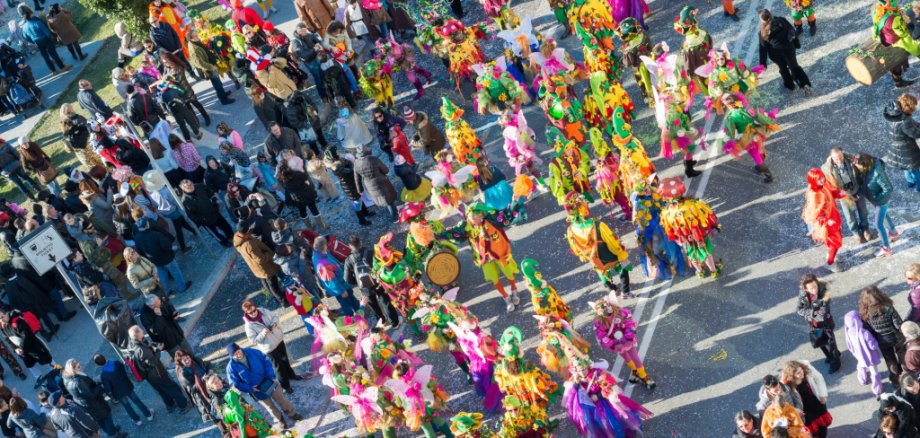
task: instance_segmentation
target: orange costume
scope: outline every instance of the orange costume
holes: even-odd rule
[[[845,194],[828,183],[825,174],[819,169],[813,168],[808,171],[807,178],[809,186],[806,192],[806,203],[801,217],[811,228],[811,236],[817,242],[824,243],[828,250],[827,265],[833,265],[837,251],[842,245],[841,217],[835,200],[844,198]]]
[[[151,2],[148,8],[150,17],[155,18],[160,21],[165,22],[171,26],[178,36],[182,47],[185,58],[189,56],[187,47],[186,36],[187,29],[180,11],[184,12],[184,7],[180,6],[174,7],[172,2],[168,3],[161,1],[159,6],[155,5],[155,2]]]

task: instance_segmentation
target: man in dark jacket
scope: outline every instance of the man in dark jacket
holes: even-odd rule
[[[131,402],[137,407],[148,421],[152,421],[153,417],[153,413],[140,399],[136,394],[134,390],[134,384],[129,376],[125,366],[121,361],[107,360],[102,354],[96,354],[93,359],[100,371],[99,377],[104,393],[108,395],[110,399],[120,404],[132,420],[139,426],[143,423],[140,418],[131,406]]]
[[[233,234],[233,229],[220,212],[215,195],[203,184],[195,184],[186,179],[181,181],[180,186],[182,191],[181,202],[190,219],[198,226],[207,228],[219,241],[223,247],[232,247],[231,241]]]
[[[178,56],[182,59],[186,59],[184,53],[180,39],[176,32],[167,22],[159,20],[155,17],[151,16],[149,20],[150,26],[149,36],[151,41],[155,44],[158,49],[166,51]]]
[[[23,20],[20,25],[24,38],[28,41],[36,45],[53,76],[59,72],[57,71],[66,72],[72,68],[70,64],[65,65],[56,51],[56,40],[55,36],[51,31],[45,21],[37,17],[33,16],[33,11],[24,4],[20,4],[17,9]]]
[[[42,287],[35,283],[24,275],[18,274],[11,264],[3,264],[0,268],[0,273],[6,280],[4,287],[7,299],[11,307],[23,312],[31,312],[43,322],[42,335],[49,339],[60,328],[51,318],[49,314],[55,307],[53,300],[43,291]]]
[[[348,244],[351,250],[350,254],[343,263],[344,279],[349,285],[359,288],[368,299],[368,303],[380,321],[391,327],[396,327],[399,323],[399,315],[387,294],[376,282],[371,274],[374,258],[373,250],[362,246],[359,236],[353,235],[349,239]]]
[[[174,281],[175,292],[184,292],[191,286],[192,282],[186,280],[175,258],[175,252],[172,248],[172,237],[152,227],[152,220],[143,216],[135,223],[136,229],[134,235],[136,250],[155,265],[160,279],[166,286],[166,279],[171,276]]]
[[[77,94],[77,100],[81,108],[88,112],[92,117],[100,116],[104,119],[109,119],[114,114],[112,110],[98,95],[94,90],[92,85],[87,79],[81,79],[78,83],[79,90]]]
[[[317,88],[324,87],[328,100],[336,95],[346,100],[350,108],[356,108],[356,102],[353,91],[346,76],[344,69],[341,64],[329,56],[325,50],[321,50],[317,52],[317,59],[319,63],[323,81],[317,84]]]
[[[321,38],[309,29],[306,23],[299,22],[296,27],[290,43],[290,52],[297,61],[297,67],[305,73],[309,72],[317,85],[317,90],[320,97],[325,103],[328,99],[325,87],[318,85],[323,83],[323,79],[317,55],[316,46],[322,44]]]
[[[130,121],[142,129],[148,135],[157,125],[162,120],[166,119],[164,112],[151,95],[147,93],[142,94],[137,91],[134,85],[128,85],[126,88],[127,101],[126,99],[127,115]]]
[[[861,245],[871,238],[869,228],[866,198],[860,195],[858,178],[853,167],[854,157],[846,153],[840,147],[833,147],[827,160],[821,169],[829,180],[834,186],[849,196],[838,201],[839,208],[844,217],[848,227]]]
[[[84,408],[100,427],[107,437],[123,438],[128,435],[123,432],[119,432],[113,420],[111,408],[105,398],[102,386],[86,375],[80,363],[74,359],[69,359],[62,374],[64,386],[72,397],[75,404]]]
[[[293,151],[297,157],[303,158],[302,145],[298,134],[293,129],[286,127],[282,127],[277,121],[270,124],[269,133],[264,142],[265,151],[268,156],[273,167],[277,165],[277,157],[283,149],[289,149]]]
[[[53,302],[52,310],[59,321],[66,321],[72,318],[76,315],[76,311],[67,311],[61,295],[62,281],[53,269],[40,277],[19,249],[11,252],[10,263],[17,275],[21,275],[27,278],[40,287]]]
[[[889,127],[890,143],[885,159],[886,163],[903,171],[908,187],[920,191],[920,146],[917,141],[920,137],[920,123],[911,118],[917,107],[917,98],[905,92],[883,110],[883,115]]]
[[[361,200],[361,194],[357,188],[353,165],[350,161],[341,159],[338,155],[334,147],[325,149],[323,161],[326,167],[329,168],[339,181],[341,189],[346,198],[350,200],[360,225],[364,226],[368,226],[372,223],[366,219],[376,214],[367,210],[366,206]]]
[[[52,363],[52,359],[51,354],[44,342],[37,338],[36,334],[29,325],[22,314],[17,310],[11,310],[8,308],[0,308],[0,331],[7,338],[7,342],[15,348],[15,352],[20,356],[27,368],[31,368],[37,365],[46,366]],[[13,342],[14,339],[18,339],[18,342]]]
[[[290,126],[297,131],[299,137],[302,141],[307,143],[316,155],[320,155],[322,149],[326,148],[327,142],[322,132],[322,126],[317,108],[307,93],[307,90],[298,90],[291,94],[284,104],[285,110],[285,119]]]
[[[231,343],[226,348],[231,360],[228,362],[226,372],[231,385],[243,393],[249,394],[259,402],[271,415],[276,425],[287,427],[281,412],[295,422],[301,419],[288,399],[283,394],[271,362],[265,354],[258,350],[250,348],[241,348],[235,343]]]
[[[64,437],[71,438],[85,438],[94,437],[99,433],[100,429],[99,425],[85,409],[77,405],[71,401],[65,400],[63,391],[55,391],[49,398],[52,408],[48,418],[56,430],[60,432]]]
[[[146,304],[141,311],[140,319],[150,338],[153,342],[162,344],[162,349],[168,352],[171,358],[178,349],[192,350],[185,337],[184,332],[178,322],[180,315],[171,304],[162,300],[156,294],[149,294],[145,300]]]
[[[146,171],[151,170],[150,159],[146,152],[132,145],[127,145],[124,147],[120,147],[116,154],[116,159],[123,164],[131,168],[132,171],[137,175],[143,175]]]
[[[389,113],[382,108],[377,107],[372,110],[374,128],[380,149],[389,156],[391,163],[393,159],[392,142],[390,135],[391,128],[395,125],[399,125],[400,129],[404,129],[407,123],[405,120]]]
[[[143,329],[135,325],[128,330],[130,339],[127,354],[127,358],[131,359],[142,378],[146,380],[162,399],[169,413],[173,413],[178,407],[180,415],[184,413],[191,407],[178,384],[172,380],[167,370],[159,358],[162,349],[157,346],[152,346],[145,340]]]

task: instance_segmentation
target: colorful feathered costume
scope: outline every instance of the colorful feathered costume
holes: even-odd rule
[[[785,0],[785,3],[789,10],[794,23],[797,35],[802,33],[802,19],[805,18],[809,24],[810,30],[810,35],[814,36],[816,33],[816,19],[814,9],[813,0]]]
[[[522,342],[523,337],[519,328],[512,326],[504,330],[499,342],[499,351],[502,357],[495,368],[495,379],[502,391],[506,396],[503,402],[506,411],[515,410],[526,415],[517,415],[518,419],[510,418],[506,415],[505,420],[511,420],[510,424],[503,424],[503,429],[513,429],[517,431],[548,429],[552,426],[547,413],[549,406],[553,404],[559,395],[560,389],[551,376],[530,362],[523,358]]]
[[[624,394],[615,378],[607,370],[608,364],[604,361],[593,364],[587,356],[574,361],[571,366],[571,376],[566,380],[563,402],[567,410],[569,420],[573,423],[580,434],[592,437],[620,437],[631,438],[644,436],[641,431],[642,422],[652,417],[652,413]]]
[[[477,24],[467,27],[457,20],[451,19],[445,21],[442,26],[438,28],[438,32],[445,40],[446,55],[450,65],[449,72],[459,92],[461,80],[471,80],[474,73],[472,66],[481,63],[485,60],[485,56],[477,40],[486,38],[487,30],[483,24]]]
[[[516,111],[520,109],[522,105],[530,102],[530,97],[518,81],[509,74],[505,69],[493,62],[482,64],[477,64],[472,67],[477,74],[475,83],[476,93],[475,106],[479,114],[484,115],[488,112],[492,114],[497,115],[507,110]]]
[[[718,49],[713,49],[709,56],[709,61],[694,72],[699,76],[707,78],[707,96],[706,100],[707,112],[707,118],[710,114],[711,109],[715,109],[717,114],[722,115],[724,111],[722,101],[723,97],[730,94],[735,95],[741,94],[747,100],[757,96],[756,88],[759,76],[766,68],[762,66],[757,66],[750,70],[740,59],[733,59],[725,43]]]
[[[361,75],[358,83],[362,91],[368,96],[373,98],[378,106],[393,107],[394,101],[392,70],[386,66],[386,61],[378,56],[370,59],[366,60],[360,71]]]
[[[616,51],[613,39],[615,35],[616,23],[612,15],[610,3],[606,0],[574,0],[569,15],[575,34],[583,41],[585,65],[589,72],[604,72],[611,81],[618,80],[622,71],[622,60]]]
[[[653,46],[650,38],[637,19],[629,17],[619,22],[616,30],[616,34],[624,43],[620,48],[623,60],[624,66],[632,69],[636,81],[643,95],[645,102],[650,106],[654,105],[653,91],[652,90],[653,84],[648,69],[642,61],[640,57],[647,56],[651,56]]]
[[[425,91],[419,75],[425,78],[426,83],[431,83],[431,73],[422,67],[416,62],[411,46],[404,44],[398,42],[390,35],[388,40],[379,39],[376,44],[379,56],[385,59],[385,69],[388,68],[391,73],[402,71],[406,74],[407,78],[413,85],[417,92],[412,100],[417,100],[425,95]]]
[[[224,403],[221,408],[222,412],[220,413],[223,420],[231,429],[235,428],[240,431],[240,436],[249,437],[267,437],[272,435],[272,430],[270,425],[259,412],[243,400],[240,393],[235,389],[229,389],[224,396]]]
[[[671,178],[662,180],[657,193],[667,202],[660,215],[661,224],[667,237],[682,247],[690,263],[696,270],[698,277],[705,277],[704,264],[708,267],[711,276],[718,277],[722,270],[721,262],[716,263],[713,254],[711,237],[720,227],[715,214],[710,206],[701,200],[689,197],[684,197],[685,188],[680,178]]]
[[[426,343],[431,351],[438,352],[448,351],[457,365],[467,376],[468,382],[473,383],[474,379],[469,366],[470,362],[459,345],[456,331],[449,325],[455,321],[473,318],[462,304],[455,302],[456,294],[459,289],[455,288],[447,292],[442,297],[436,294],[425,292],[419,294],[418,307],[412,318],[422,323],[422,331],[427,332]]]
[[[438,221],[428,221],[423,213],[425,202],[407,202],[400,207],[399,218],[400,223],[409,223],[409,228],[406,238],[406,252],[405,257],[414,277],[420,277],[424,269],[424,264],[432,249],[441,247],[446,248],[456,255],[458,251],[455,245],[449,242],[436,238],[436,234],[444,231],[444,226]]]
[[[556,41],[550,38],[543,41],[538,50],[530,55],[530,59],[540,73],[549,76],[560,76],[566,84],[573,85],[585,79],[587,75],[584,65],[574,61],[567,51],[563,48],[557,46]]]
[[[536,349],[542,364],[547,370],[565,379],[569,377],[569,367],[577,359],[586,357],[590,344],[566,321],[551,314],[545,315],[534,315],[540,328],[541,340]]]
[[[504,140],[503,148],[509,164],[515,169],[515,175],[521,175],[525,171],[535,178],[540,186],[545,187],[539,168],[542,161],[537,154],[535,148],[535,133],[528,125],[527,121],[522,111],[518,110],[517,112],[506,111],[498,121],[503,127],[502,133]]]
[[[510,0],[480,0],[487,17],[494,20],[499,30],[507,30],[516,27],[520,24],[521,20],[514,12],[510,5]]]
[[[496,435],[487,427],[483,427],[482,414],[478,413],[459,412],[458,414],[451,418],[450,429],[454,438],[492,438]]]
[[[589,302],[595,317],[593,324],[595,333],[599,344],[606,349],[622,357],[632,373],[630,383],[641,383],[649,389],[655,388],[655,383],[647,374],[642,360],[637,351],[638,340],[636,333],[637,325],[629,310],[616,304],[616,296],[608,296],[594,302]]]
[[[526,285],[531,294],[531,298],[535,314],[543,316],[550,314],[571,324],[572,320],[572,314],[569,307],[558,294],[554,287],[544,280],[542,274],[539,270],[539,263],[533,259],[528,258],[521,261],[521,270],[526,281]]]
[[[632,221],[632,209],[629,198],[623,185],[620,181],[620,163],[618,157],[607,144],[598,128],[592,128],[589,133],[591,137],[597,159],[595,161],[595,187],[603,203],[612,209],[615,204],[619,206],[627,221]]]
[[[619,82],[610,82],[602,72],[595,72],[590,74],[590,92],[585,94],[584,112],[586,121],[593,126],[601,129],[608,135],[612,135],[614,130],[611,120],[616,111],[621,111],[627,123],[631,122],[634,111],[634,105],[628,94]]]
[[[765,141],[772,133],[781,130],[776,121],[777,108],[768,113],[761,109],[747,106],[743,96],[727,95],[722,99],[727,109],[723,122],[723,135],[720,139],[723,151],[737,158],[745,151],[751,156],[755,163],[754,169],[762,175],[764,183],[770,183],[773,179],[772,173],[764,162],[766,156]]]
[[[432,204],[446,215],[453,209],[458,209],[461,213],[465,212],[465,204],[471,200],[476,190],[476,183],[472,176],[476,167],[472,165],[462,166],[454,160],[454,156],[450,151],[445,149],[435,154],[436,166],[433,170],[427,171],[424,175],[432,181],[432,193],[431,200]]]
[[[686,276],[685,268],[686,261],[679,245],[668,239],[660,222],[660,215],[664,204],[662,198],[657,192],[657,180],[654,176],[647,183],[637,186],[632,198],[632,204],[634,208],[634,220],[640,252],[640,258],[645,274],[648,278],[663,279],[670,278],[674,275]]]
[[[498,346],[494,339],[482,331],[474,317],[447,323],[457,336],[457,341],[469,364],[469,370],[477,395],[483,399],[484,409],[489,412],[494,411],[499,407],[503,394],[495,378],[495,364],[497,360]]]
[[[550,177],[548,182],[552,193],[560,206],[566,205],[566,197],[569,192],[577,192],[589,202],[593,202],[589,178],[591,169],[589,155],[573,141],[556,140],[554,155],[549,164]]]
[[[645,27],[644,19],[646,14],[648,14],[650,10],[645,0],[609,0],[614,21],[618,23],[631,19],[637,21],[639,26]]]
[[[457,161],[465,165],[475,165],[476,160],[483,156],[482,144],[478,137],[469,124],[462,118],[464,111],[458,107],[445,96],[442,96],[441,114],[445,121],[445,133],[449,144]]]
[[[625,191],[630,194],[636,192],[636,186],[644,184],[655,171],[655,167],[649,158],[644,146],[639,139],[632,135],[631,126],[624,120],[622,112],[615,112],[613,120],[614,132],[612,139],[619,152],[620,161],[619,166],[619,181]],[[606,142],[595,142],[595,153],[600,152],[606,146]]]
[[[445,421],[440,418],[440,413],[445,407],[448,399],[448,395],[432,375],[432,365],[424,365],[417,368],[404,361],[398,361],[394,368],[393,377],[384,384],[394,393],[396,404],[402,409],[404,424],[414,432],[424,428],[433,437],[436,431],[449,433],[449,427]]]
[[[691,6],[684,6],[674,24],[674,29],[685,37],[681,45],[681,61],[679,67],[685,73],[691,82],[690,92],[693,94],[706,92],[705,79],[696,73],[697,69],[706,63],[710,51],[713,47],[712,39],[708,32],[700,28],[696,17],[698,9]]]
[[[628,261],[628,254],[616,235],[607,224],[590,215],[589,206],[577,192],[570,192],[565,199],[565,208],[570,223],[566,233],[566,237],[571,251],[583,262],[589,263],[597,274],[603,284],[620,296],[627,298],[631,297],[629,272],[632,268]],[[620,281],[620,286],[614,285],[614,279],[618,274]]]
[[[372,269],[372,273],[389,296],[393,305],[408,321],[417,307],[418,295],[423,287],[413,276],[410,268],[402,252],[394,250],[391,244],[393,237],[392,232],[383,235],[374,247],[374,259]],[[417,326],[413,324],[413,328],[418,332]]]
[[[585,143],[587,131],[584,120],[584,111],[580,100],[574,92],[572,85],[566,82],[565,77],[549,75],[547,70],[543,70],[537,92],[540,104],[550,123],[546,126],[546,139],[548,144],[554,144],[557,138],[563,138],[581,144]]]
[[[841,219],[836,200],[846,198],[845,193],[833,187],[833,184],[828,183],[826,176],[820,169],[812,168],[807,173],[808,188],[805,195],[806,200],[802,215],[802,220],[812,228],[811,237],[815,242],[825,244],[827,248],[827,265],[833,265],[837,253],[842,244]]]

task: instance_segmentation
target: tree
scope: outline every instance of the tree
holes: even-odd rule
[[[149,0],[79,0],[80,4],[88,9],[109,19],[113,22],[123,22],[130,33],[139,38],[146,38],[149,29],[148,16],[148,10]]]

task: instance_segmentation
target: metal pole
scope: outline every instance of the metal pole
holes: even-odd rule
[[[201,228],[190,219],[185,209],[176,193],[166,177],[164,172],[150,152],[149,147],[149,143],[139,133],[131,121],[126,116],[116,112],[114,114],[120,117],[130,129],[135,136],[143,142],[144,148],[141,149],[148,155],[150,163],[154,168],[166,182],[165,186],[173,197],[181,214],[189,224],[195,225],[196,229],[196,234],[200,241],[212,257],[216,257],[216,255],[203,236]],[[182,231],[177,230],[177,233]]]
[[[77,284],[74,281],[63,267],[59,260],[55,265],[59,274],[65,281],[71,289],[78,300],[86,311],[90,318],[94,320],[93,324],[95,328],[95,319],[92,311],[86,302],[82,292],[82,288]],[[124,361],[124,358],[119,347],[110,342],[106,339],[116,352],[121,360]]]

